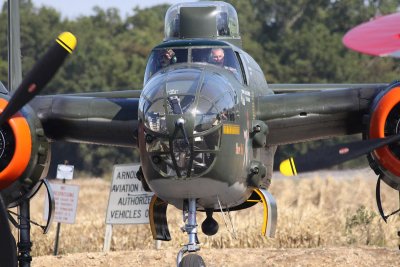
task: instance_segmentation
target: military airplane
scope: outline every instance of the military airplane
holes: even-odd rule
[[[378,183],[382,180],[396,190],[400,190],[399,120],[400,83],[344,86],[332,85],[330,90],[320,90],[322,85],[268,85],[259,66],[251,56],[242,50],[237,13],[233,6],[224,2],[194,2],[171,5],[165,16],[165,39],[149,54],[142,90],[121,91],[77,94],[36,96],[75,45],[75,37],[69,33],[62,34],[56,42],[12,94],[3,88],[0,95],[0,187],[1,191],[0,234],[1,262],[8,266],[17,265],[17,249],[8,224],[7,208],[20,206],[19,227],[18,259],[21,266],[30,266],[29,201],[44,180],[50,157],[49,144],[54,141],[81,142],[138,148],[140,152],[141,168],[137,174],[146,189],[155,193],[150,205],[150,225],[154,239],[170,240],[166,212],[169,203],[183,211],[184,230],[188,235],[188,242],[177,254],[177,266],[206,266],[203,260],[197,253],[200,249],[197,233],[196,212],[205,212],[207,216],[201,226],[203,232],[208,235],[216,234],[219,227],[213,216],[214,212],[228,213],[262,203],[264,210],[262,233],[273,238],[277,220],[276,202],[268,190],[271,179],[274,154],[278,145],[357,133],[364,133],[364,141],[323,149],[324,157],[309,154],[301,158],[291,158],[281,163],[281,171],[288,175],[329,166],[367,153],[372,167],[379,176]],[[11,41],[17,38],[19,29],[11,29]],[[9,13],[12,20],[19,15],[11,6]],[[10,61],[18,57],[18,50],[10,53]],[[12,63],[10,73],[19,68],[17,63]]]

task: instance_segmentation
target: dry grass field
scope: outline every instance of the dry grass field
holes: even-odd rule
[[[255,248],[254,252],[263,249],[270,251],[282,249],[290,249],[309,248],[322,250],[327,247],[342,247],[353,248],[369,246],[373,248],[380,247],[393,251],[399,246],[399,238],[396,233],[400,228],[400,217],[397,215],[390,218],[387,225],[378,215],[375,200],[375,189],[376,177],[370,169],[339,172],[330,171],[303,175],[294,179],[285,179],[276,172],[270,190],[276,198],[278,205],[278,225],[275,239],[267,239],[260,235],[262,219],[262,206],[258,205],[246,210],[231,213],[236,233],[236,239],[226,228],[221,216],[217,212],[215,217],[220,223],[220,231],[213,237],[204,236],[199,226],[199,239],[206,251],[221,249]],[[59,248],[59,254],[98,252],[102,252],[105,230],[105,218],[110,182],[100,178],[80,178],[69,183],[80,185],[78,212],[75,225],[62,224]],[[154,245],[148,225],[114,226],[111,251],[132,251],[153,250]],[[179,229],[183,224],[180,211],[171,206],[168,210],[168,218],[172,240],[161,244],[162,250],[172,251],[174,258],[181,245],[188,239]],[[56,224],[47,235],[43,235],[38,227],[32,227],[33,256],[51,255],[53,251]],[[384,208],[388,211],[397,209],[399,204],[399,194],[384,185],[382,194]],[[44,192],[40,192],[31,203],[32,219],[43,223],[43,212]],[[199,215],[198,220],[199,224],[204,220]],[[101,265],[97,266],[113,266],[115,265]]]

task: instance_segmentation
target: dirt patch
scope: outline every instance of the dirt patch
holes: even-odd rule
[[[392,216],[386,225],[376,212],[375,191],[376,177],[372,170],[365,170],[338,172],[322,172],[306,176],[299,179],[282,179],[277,173],[270,189],[271,193],[276,197],[278,205],[278,224],[275,239],[269,239],[260,235],[263,207],[257,206],[242,211],[232,212],[232,223],[235,227],[237,239],[233,238],[219,212],[214,215],[220,225],[220,231],[214,236],[208,237],[203,234],[200,227],[198,233],[202,248],[200,253],[208,266],[249,266],[253,267],[266,266],[352,266],[399,266],[400,259],[398,231],[400,226],[400,216]],[[114,225],[110,253],[102,253],[105,230],[105,212],[107,205],[110,183],[102,179],[77,179],[70,183],[81,185],[80,190],[77,219],[75,224],[62,224],[59,248],[60,256],[52,257],[55,234],[55,224],[47,235],[43,235],[40,228],[32,227],[33,255],[33,267],[43,266],[47,267],[69,266],[73,267],[112,266],[175,266],[176,256],[181,244],[188,241],[187,235],[181,232],[180,228],[183,224],[181,211],[173,207],[168,208],[167,215],[172,241],[162,243],[161,250],[154,250],[154,242],[148,225]],[[382,192],[385,210],[392,211],[398,209],[399,199],[398,193],[386,186]],[[31,209],[32,219],[41,222],[43,215],[44,192],[39,192],[32,202]],[[204,213],[198,213],[199,225],[205,218]]]

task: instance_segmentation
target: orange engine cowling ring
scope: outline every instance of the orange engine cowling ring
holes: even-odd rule
[[[29,162],[31,158],[32,148],[32,140],[30,128],[28,123],[26,119],[19,113],[17,113],[8,120],[8,124],[11,128],[14,140],[15,140],[15,147],[13,155],[9,163],[0,173],[0,190],[1,190],[7,187],[15,181],[21,176],[28,166]],[[8,102],[4,99],[0,99],[0,112],[2,112],[6,106]]]
[[[372,107],[369,126],[368,138],[372,139],[377,138],[382,138],[396,134],[400,134],[399,130],[400,122],[400,115],[396,112],[400,110],[400,83],[395,83],[390,86],[384,91],[376,97],[376,101]],[[393,145],[388,145],[375,150],[371,154],[372,158],[377,164],[377,172],[384,174],[383,180],[392,187],[396,189],[400,187],[400,154],[395,151],[399,149],[398,144],[391,144]]]

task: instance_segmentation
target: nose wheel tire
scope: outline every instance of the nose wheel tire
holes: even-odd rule
[[[205,263],[201,257],[194,253],[200,250],[199,242],[197,236],[196,208],[196,199],[192,198],[187,200],[187,202],[184,202],[183,215],[183,220],[186,226],[182,227],[183,232],[187,233],[189,238],[189,242],[185,245],[183,247],[179,252],[177,256],[177,267],[205,267]],[[184,256],[182,256],[186,253],[191,253]]]
[[[204,267],[206,266],[204,261],[201,256],[200,256],[196,254],[189,254],[185,256],[184,256],[181,261],[179,265],[179,267]]]

